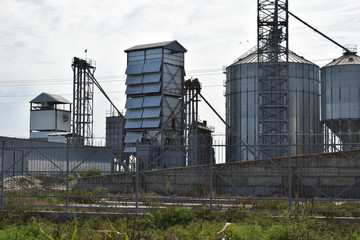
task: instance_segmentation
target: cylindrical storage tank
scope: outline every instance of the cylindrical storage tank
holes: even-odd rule
[[[321,68],[321,122],[336,135],[343,145],[343,149],[351,149],[360,147],[360,140],[359,136],[360,126],[360,57],[356,55],[356,52],[348,52]]]
[[[226,149],[227,162],[242,161],[257,159],[263,157],[259,150],[261,148],[259,137],[259,111],[258,104],[259,96],[257,76],[258,72],[257,55],[257,49],[238,59],[226,69],[226,121],[230,127],[226,130],[227,138],[227,151]],[[295,155],[319,152],[321,142],[320,107],[320,93],[319,70],[318,66],[290,51],[289,50],[288,107],[288,127],[290,134],[291,147],[290,154]]]

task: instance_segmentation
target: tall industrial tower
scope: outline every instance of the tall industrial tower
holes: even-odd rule
[[[124,141],[126,145],[124,152],[130,154],[136,155],[139,164],[141,164],[141,169],[178,167],[185,165],[185,158],[181,148],[178,147],[183,145],[184,125],[185,120],[184,111],[184,78],[185,74],[184,65],[184,55],[187,50],[177,41],[164,42],[140,45],[135,46],[125,50],[127,54],[126,84],[127,86],[126,91],[127,99],[126,103],[125,126],[126,135]],[[139,147],[140,144],[145,146]]]
[[[72,62],[73,76],[73,127],[72,131],[73,135],[73,143],[77,145],[92,145],[93,141],[93,106],[94,84],[92,77],[96,69],[95,61],[88,59],[84,60],[76,57],[74,57]]]
[[[258,0],[258,56],[258,103],[259,119],[258,119],[260,151],[263,158],[269,158],[283,156],[287,156],[289,152],[288,101],[288,0]]]

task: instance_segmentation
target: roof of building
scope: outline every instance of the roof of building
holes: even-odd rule
[[[45,103],[62,104],[68,104],[72,103],[63,97],[59,95],[46,93],[42,92],[44,93],[42,93],[32,100],[31,99],[30,103]]]
[[[258,50],[257,46],[255,46],[245,53],[238,58],[234,60],[233,65],[248,63],[254,63],[258,61],[257,58],[257,54]],[[288,54],[289,60],[289,62],[300,63],[313,64],[312,62],[308,60],[303,57],[298,55],[292,51],[290,49]],[[281,59],[284,61],[285,61],[285,59]]]
[[[68,136],[72,136],[74,134],[71,132],[56,132],[54,133],[48,134],[48,136],[66,136],[64,137]]]
[[[209,132],[214,132],[214,127],[211,127],[207,125],[207,121],[202,121],[204,122],[197,122],[197,124],[196,124],[199,130],[202,130],[204,133],[204,131]]]
[[[325,65],[324,67],[334,66],[345,65],[352,65],[356,64],[356,65],[360,64],[360,57],[356,55],[356,52],[348,52],[350,53],[345,53],[340,57]]]
[[[138,45],[135,46],[127,49],[125,50],[126,54],[128,52],[140,50],[158,48],[163,48],[172,50],[180,52],[187,52],[187,51],[177,40],[173,40],[171,41],[161,42],[148,44]]]

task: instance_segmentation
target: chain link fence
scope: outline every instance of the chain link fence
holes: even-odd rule
[[[229,147],[224,138],[214,140],[211,146],[197,146],[196,151],[201,153],[200,149],[212,149],[211,154],[205,154],[205,160],[199,155],[193,154],[192,146],[162,146],[137,144],[137,154],[128,156],[115,154],[112,149],[104,147],[78,147],[65,144],[37,142],[28,140],[0,138],[1,170],[0,208],[4,210],[9,209],[35,209],[39,211],[78,212],[131,212],[138,213],[145,210],[158,209],[179,205],[196,209],[254,211],[289,211],[329,212],[339,214],[359,214],[358,208],[360,193],[360,150],[354,147],[350,148],[336,142],[319,145],[320,152],[299,155],[238,162],[226,162],[226,153]],[[172,161],[182,162],[192,166],[176,167],[167,167],[166,163]],[[243,145],[236,145],[242,151],[246,151]]]

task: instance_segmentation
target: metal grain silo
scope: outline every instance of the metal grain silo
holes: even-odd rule
[[[356,55],[356,51],[352,52],[346,52],[340,57],[334,60],[321,68],[321,121],[340,140],[343,145],[343,149],[350,149],[360,146],[360,140],[359,136],[360,126],[360,57]]]
[[[227,162],[252,160],[263,157],[260,152],[259,129],[259,112],[258,103],[259,95],[257,75],[258,71],[257,56],[257,49],[254,48],[239,58],[231,65],[226,68],[226,119],[229,126],[227,133]],[[320,103],[319,68],[318,66],[290,51],[289,50],[288,85],[288,123],[291,139],[291,148],[290,153],[293,155],[317,152],[319,148],[318,144],[321,131],[320,122]]]

